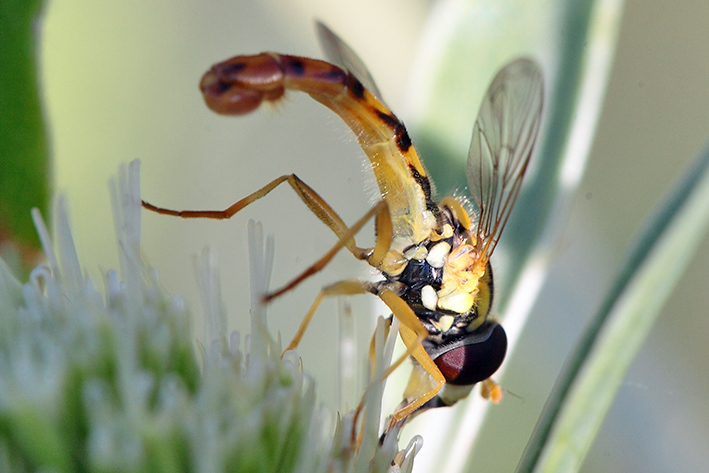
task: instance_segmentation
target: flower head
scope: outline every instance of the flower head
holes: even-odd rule
[[[140,258],[140,208],[138,163],[134,161],[113,186],[115,220],[121,256],[121,274],[110,270],[105,276],[103,292],[82,272],[69,228],[65,202],[59,198],[56,209],[56,253],[38,212],[34,216],[48,262],[34,269],[27,284],[20,284],[0,259],[0,470],[9,472],[42,471],[71,472],[187,471],[210,472],[236,471],[253,472],[410,471],[419,439],[399,453],[394,435],[379,442],[380,405],[383,382],[373,382],[366,391],[361,423],[354,426],[354,413],[343,413],[331,429],[333,416],[317,405],[314,380],[305,374],[295,351],[281,357],[281,348],[268,331],[264,309],[258,301],[268,287],[273,241],[264,240],[259,224],[249,224],[252,301],[250,335],[228,334],[217,275],[207,251],[198,259],[197,270],[205,314],[207,339],[194,348],[188,311],[181,299],[162,292],[156,274]],[[384,322],[375,334],[377,373],[385,368],[391,355],[392,334],[386,344]]]

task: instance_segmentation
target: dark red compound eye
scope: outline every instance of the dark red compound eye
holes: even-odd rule
[[[487,322],[473,332],[451,344],[446,351],[442,352],[434,361],[449,384],[465,386],[474,384],[490,377],[500,366],[505,358],[507,346],[507,340],[505,332],[501,325],[494,322]]]

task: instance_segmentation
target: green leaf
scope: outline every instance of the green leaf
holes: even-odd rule
[[[709,226],[709,145],[677,184],[638,236],[627,257],[617,278],[596,315],[582,337],[556,384],[517,471],[521,473],[534,471],[547,473],[578,471],[612,403],[626,373],[682,273],[704,237]]]
[[[38,241],[30,215],[30,209],[37,206],[46,213],[49,191],[48,147],[42,111],[39,88],[37,56],[38,42],[38,23],[42,3],[38,0],[4,0],[0,5],[0,95],[0,183],[0,243],[9,239],[24,248],[39,249]]]

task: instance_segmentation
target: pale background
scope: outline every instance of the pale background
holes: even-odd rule
[[[53,143],[57,189],[68,195],[80,257],[92,276],[117,264],[106,182],[120,163],[141,158],[143,196],[156,204],[179,208],[219,208],[227,205],[279,175],[294,172],[320,192],[349,223],[365,212],[371,200],[361,153],[349,132],[331,113],[304,97],[292,96],[276,109],[237,119],[219,117],[206,110],[196,86],[207,66],[233,55],[270,50],[320,58],[311,19],[322,18],[352,45],[367,63],[393,110],[405,111],[407,79],[430,1],[335,2],[322,0],[169,2],[57,0],[49,2],[43,36],[43,72]],[[503,384],[521,398],[509,397],[493,411],[475,471],[512,471],[559,367],[585,322],[597,306],[634,234],[660,197],[709,136],[709,3],[702,1],[628,0],[613,71],[587,172],[557,248],[558,260]],[[709,244],[705,243],[674,294],[631,371],[583,469],[587,471],[696,472],[706,470],[709,417],[707,349],[709,293]],[[186,221],[144,213],[143,252],[160,273],[166,290],[184,295],[195,313],[200,312],[192,268],[192,258],[207,244],[218,252],[225,301],[233,327],[243,329],[248,306],[245,222],[256,217],[277,240],[273,286],[281,285],[324,252],[335,240],[286,186],[230,222]],[[330,282],[367,273],[365,267],[344,254],[322,273],[270,307],[270,324],[289,339],[318,288]],[[307,370],[317,376],[323,403],[334,406],[335,301],[324,307],[300,349]],[[355,313],[367,312],[371,300],[354,299]],[[202,326],[195,322],[195,335],[201,338]],[[428,414],[427,422],[436,423],[436,412]]]

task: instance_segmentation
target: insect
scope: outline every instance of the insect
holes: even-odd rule
[[[524,58],[510,62],[498,72],[486,93],[475,124],[468,157],[467,176],[474,207],[470,209],[466,200],[450,197],[434,200],[431,183],[403,123],[388,109],[361,59],[337,36],[321,23],[317,30],[327,55],[335,64],[319,60],[274,53],[235,57],[214,65],[201,79],[200,87],[208,107],[219,114],[240,115],[254,112],[262,103],[280,100],[287,90],[304,92],[334,111],[350,127],[370,161],[383,200],[350,227],[315,191],[294,174],[282,176],[223,210],[169,210],[143,201],[143,207],[158,213],[187,218],[227,219],[286,181],[313,212],[334,232],[339,241],[328,253],[283,288],[264,297],[266,301],[278,296],[321,269],[343,247],[378,270],[380,277],[375,281],[346,280],[326,287],[316,297],[287,350],[297,346],[322,299],[329,296],[370,293],[378,296],[401,322],[399,333],[408,351],[392,368],[411,355],[415,366],[404,394],[404,400],[390,419],[389,428],[402,424],[413,414],[425,408],[451,405],[468,395],[475,383],[483,382],[483,394],[497,402],[502,393],[490,378],[503,362],[508,344],[503,327],[489,316],[493,298],[493,276],[490,261],[516,199],[534,147],[540,124],[543,96],[543,79],[538,65]],[[376,221],[376,240],[373,248],[357,247],[354,236],[371,217]]]

